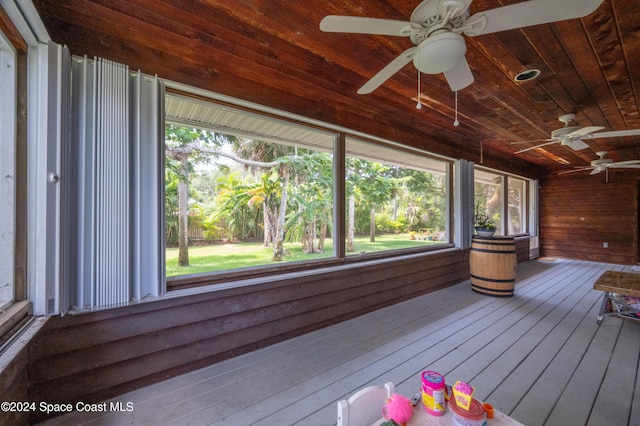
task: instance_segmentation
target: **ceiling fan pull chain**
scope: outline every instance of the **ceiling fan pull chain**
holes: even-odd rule
[[[458,116],[458,92],[456,91],[454,92],[455,98],[455,119],[453,123],[453,125],[457,127],[459,125]]]
[[[421,79],[420,72],[418,69],[417,74],[418,74],[417,81],[417,82],[418,102],[416,106],[417,109],[421,109],[422,108],[421,99]]]

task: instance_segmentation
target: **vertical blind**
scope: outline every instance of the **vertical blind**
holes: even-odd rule
[[[63,264],[67,267],[67,279],[70,304],[74,310],[87,310],[107,308],[160,295],[163,290],[162,211],[163,129],[162,110],[163,86],[157,78],[130,71],[127,66],[99,58],[92,59],[74,57],[72,61],[71,116],[71,137],[66,157],[68,179],[65,186],[66,226],[71,242],[64,254]]]

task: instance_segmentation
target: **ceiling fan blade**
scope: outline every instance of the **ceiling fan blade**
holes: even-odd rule
[[[462,58],[454,68],[450,70],[443,73],[452,91],[458,91],[463,89],[467,87],[473,83],[474,79],[473,75],[467,61],[465,57]]]
[[[612,131],[606,132],[601,132],[592,134],[589,138],[605,138],[614,137],[633,136],[640,135],[640,129],[631,129],[629,130]]]
[[[322,19],[320,23],[320,29],[325,32],[335,32],[350,33],[369,34],[398,36],[409,36],[413,30],[412,24],[406,21],[352,16],[347,16],[329,15]]]
[[[586,143],[579,139],[570,139],[566,145],[568,145],[572,150],[576,151],[582,150],[585,149],[590,147]]]
[[[603,170],[605,169],[598,167],[597,167],[589,174],[592,175],[598,174]]]
[[[532,140],[522,141],[518,141],[510,142],[511,145],[516,145],[526,143],[545,142],[549,142],[553,141],[557,143],[558,139],[551,139],[547,138],[545,139]]]
[[[588,127],[583,127],[572,132],[563,137],[583,136],[594,132],[600,130],[604,129],[604,127],[596,126],[586,126]]]
[[[630,161],[625,161],[608,164],[610,165],[607,167],[614,168],[640,168],[640,160],[632,160]]]
[[[530,26],[584,17],[594,12],[604,0],[530,0],[477,13],[469,18],[465,24],[473,27],[463,33],[469,36],[474,36]]]
[[[567,174],[571,173],[584,171],[589,170],[595,168],[591,166],[579,166],[572,170],[558,172],[557,174],[559,175],[563,174]]]
[[[549,142],[548,142],[538,145],[521,150],[514,153],[514,154],[518,154],[531,150],[545,146],[560,142],[559,140],[553,140]]]
[[[416,47],[408,49],[396,58],[381,70],[356,92],[359,94],[368,94],[372,92],[412,60]]]

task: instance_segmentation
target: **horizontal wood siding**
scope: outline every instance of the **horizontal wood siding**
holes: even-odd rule
[[[6,366],[2,365],[0,377],[0,402],[22,402],[29,401],[28,390],[28,383],[27,369],[28,355],[26,350],[21,350]],[[29,411],[8,410],[4,411],[0,411],[0,424],[11,425],[16,425],[27,424],[29,416]]]
[[[561,257],[624,264],[635,264],[637,260],[638,246],[637,187],[640,173],[632,170],[611,170],[609,174],[609,183],[605,183],[605,173],[591,176],[585,171],[564,176],[550,176],[541,182],[540,205],[540,250],[542,256]],[[603,247],[604,242],[608,242],[608,248]]]
[[[29,356],[30,400],[53,402],[98,401],[250,351],[460,282],[468,278],[468,251],[453,249],[444,252],[403,258],[388,262],[367,262],[352,268],[316,274],[295,274],[287,279],[276,279],[264,284],[234,288],[146,303],[100,312],[51,318],[30,345]]]
[[[529,245],[530,237],[519,237],[515,238],[516,254],[516,260],[518,263],[528,261],[530,258]]]

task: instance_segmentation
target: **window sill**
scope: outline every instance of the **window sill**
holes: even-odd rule
[[[252,279],[270,277],[290,273],[306,271],[312,271],[344,265],[351,265],[367,261],[393,259],[401,256],[427,254],[454,247],[454,244],[440,244],[429,248],[409,249],[402,249],[393,251],[375,252],[360,254],[349,254],[344,259],[329,258],[310,262],[292,263],[280,265],[273,267],[257,267],[231,271],[205,273],[194,275],[189,275],[170,277],[166,280],[168,292],[219,284],[225,284]]]
[[[13,332],[18,330],[29,319],[31,310],[31,301],[22,301],[14,303],[4,310],[0,312],[0,347],[9,339]]]

